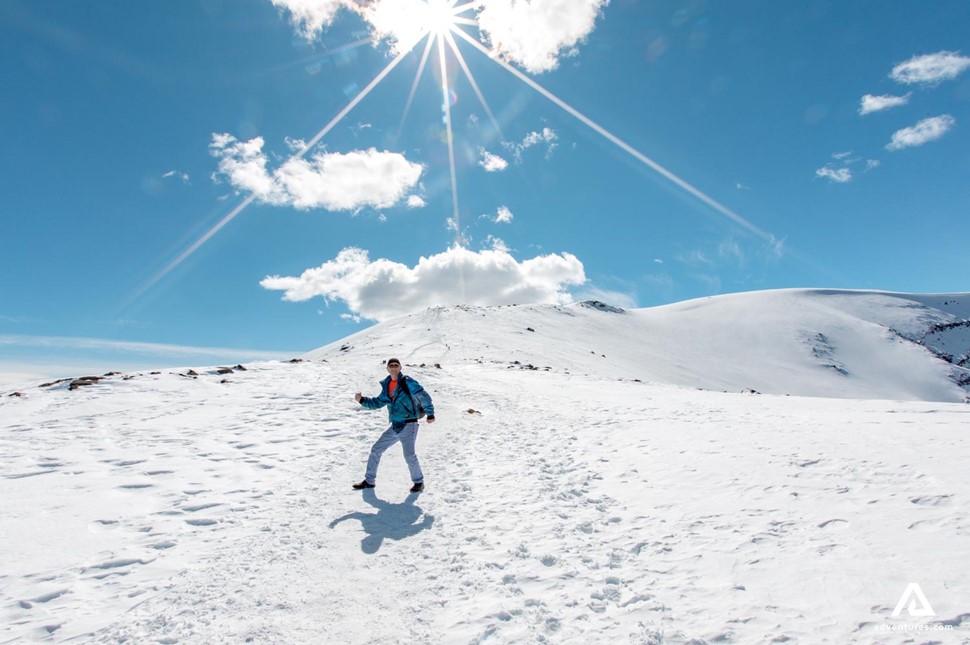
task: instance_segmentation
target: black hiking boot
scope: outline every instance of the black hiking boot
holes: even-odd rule
[[[424,484],[422,483],[416,483],[410,488],[410,492],[413,493],[422,492],[424,489]]]
[[[360,490],[372,488],[375,488],[375,484],[368,483],[365,479],[359,483],[353,484],[352,488],[356,490]]]

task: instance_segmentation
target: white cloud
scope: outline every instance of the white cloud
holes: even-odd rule
[[[218,170],[238,190],[251,192],[262,202],[275,205],[288,205],[300,209],[323,208],[333,211],[354,210],[366,206],[381,208],[392,206],[402,200],[417,183],[423,171],[423,166],[409,161],[401,154],[385,151],[379,152],[374,148],[353,151],[344,154],[320,152],[309,158],[291,158],[271,173],[267,170],[268,158],[263,151],[264,141],[261,137],[242,142],[227,134],[214,133],[209,152],[219,160]]]
[[[492,235],[488,235],[485,242],[488,248],[506,253],[510,250],[507,244],[502,239]]]
[[[477,18],[483,37],[500,57],[518,64],[531,73],[539,73],[555,69],[560,57],[575,55],[577,46],[593,31],[596,19],[609,0],[489,0],[483,7]]]
[[[167,172],[162,175],[163,178],[179,178],[182,182],[187,184],[190,183],[190,177],[187,173],[179,171],[173,169],[173,170]]]
[[[852,171],[848,168],[842,168],[836,169],[826,166],[816,170],[816,176],[826,178],[836,183],[846,183],[852,180]]]
[[[544,255],[519,262],[501,247],[476,252],[455,245],[446,251],[429,257],[422,257],[414,267],[384,259],[370,260],[367,250],[352,247],[344,249],[333,259],[296,277],[269,276],[259,283],[266,289],[284,291],[283,300],[298,302],[320,296],[329,301],[342,300],[353,314],[372,320],[382,320],[433,306],[454,304],[495,305],[522,303],[567,303],[573,300],[566,290],[567,285],[582,285],[586,280],[582,263],[570,253]]]
[[[864,115],[908,104],[911,92],[903,96],[885,95],[878,96],[869,94],[863,96],[860,103],[859,114]]]
[[[841,160],[846,158],[852,155],[852,150],[849,151],[833,153],[832,156],[834,159]]]
[[[285,143],[289,149],[293,152],[299,152],[303,150],[306,146],[306,142],[302,139],[296,138],[292,138],[288,136],[284,138]]]
[[[514,216],[508,207],[504,206],[500,206],[497,210],[497,213],[495,217],[494,222],[499,223],[512,223]]]
[[[881,161],[873,159],[868,159],[866,162],[866,171],[872,170],[881,165]]]
[[[970,67],[970,57],[963,56],[958,52],[942,51],[938,53],[914,57],[894,67],[890,75],[893,80],[906,84],[916,84],[933,85],[945,80],[952,80]]]
[[[909,147],[919,146],[942,137],[955,125],[955,119],[950,115],[947,114],[922,120],[914,126],[899,130],[893,134],[891,142],[885,146],[887,150],[893,151]]]
[[[508,163],[504,158],[489,152],[483,148],[479,148],[480,155],[482,157],[478,164],[488,172],[498,172],[503,171],[508,168]]]
[[[272,4],[282,11],[288,11],[290,15],[290,20],[294,27],[300,35],[308,40],[315,40],[333,21],[335,16],[339,9],[347,4],[343,0],[271,0]]]
[[[497,56],[521,66],[533,74],[556,69],[560,58],[577,55],[579,46],[595,28],[596,19],[609,0],[489,0],[462,13],[463,17],[477,18],[484,41],[491,45]],[[357,12],[370,26],[374,42],[386,41],[395,55],[410,49],[436,17],[436,9],[425,0],[270,0],[281,12],[287,14],[291,23],[299,35],[310,41],[317,39],[332,23],[342,8]]]
[[[387,41],[395,55],[411,49],[417,39],[423,35],[434,17],[433,10],[425,0],[371,0],[367,2],[359,1],[356,6],[353,2],[347,2],[372,26],[372,34],[375,42],[382,40]]]
[[[556,143],[558,136],[554,130],[548,127],[544,127],[541,131],[533,131],[528,133],[520,143],[512,142],[503,142],[503,146],[512,151],[515,163],[521,163],[522,159],[522,153],[526,150],[540,144],[547,144],[546,158],[548,159],[558,144]]]
[[[407,207],[410,209],[421,208],[427,205],[426,201],[418,195],[410,195],[407,200]]]

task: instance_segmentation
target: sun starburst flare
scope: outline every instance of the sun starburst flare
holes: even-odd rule
[[[445,137],[448,151],[452,217],[456,232],[454,245],[463,246],[458,191],[458,177],[455,158],[455,145],[451,116],[451,97],[447,61],[448,51],[453,56],[495,129],[497,136],[502,137],[502,129],[459,48],[455,35],[567,113],[659,175],[740,227],[771,244],[777,244],[776,236],[763,230],[658,163],[563,100],[507,61],[493,48],[488,47],[465,31],[463,27],[479,28],[478,22],[465,14],[484,5],[480,0],[459,4],[459,0],[402,0],[398,2],[378,2],[359,9],[374,28],[374,39],[388,42],[395,57],[348,104],[298,150],[288,160],[300,159],[335,127],[424,40],[425,44],[415,77],[411,85],[397,131],[399,138],[433,48],[437,49]],[[252,193],[173,260],[136,290],[127,302],[131,304],[183,262],[257,199]]]

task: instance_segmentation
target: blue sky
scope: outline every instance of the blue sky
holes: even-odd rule
[[[409,45],[401,24],[423,14],[403,1],[383,0],[362,11],[338,0],[208,0],[201,2],[77,3],[7,0],[0,7],[0,126],[5,144],[0,151],[5,190],[0,248],[0,369],[8,379],[76,371],[248,360],[305,351],[358,331],[373,321],[440,303],[568,302],[593,297],[624,306],[650,306],[727,292],[786,287],[856,288],[919,292],[967,291],[966,250],[970,241],[970,4],[964,2],[643,2],[631,0],[489,1],[459,14],[481,24],[457,26],[561,101],[559,105],[458,36],[457,44],[498,125],[498,131],[452,53],[445,47],[457,212],[455,208],[438,51],[434,45],[405,118],[404,112],[426,43],[421,41],[309,150],[301,149]]]

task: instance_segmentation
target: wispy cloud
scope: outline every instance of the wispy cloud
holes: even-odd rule
[[[701,266],[705,265],[709,266],[713,266],[714,262],[710,259],[704,251],[697,249],[686,252],[682,252],[675,255],[674,259],[689,266]]]
[[[816,170],[816,176],[828,179],[833,182],[838,183],[846,183],[852,180],[853,175],[850,169],[846,167],[837,169],[829,166],[825,166]]]
[[[0,335],[0,385],[23,384],[33,381],[118,371],[126,372],[192,365],[232,364],[251,361],[287,359],[302,352],[288,351],[271,351],[233,348],[204,347],[73,337],[19,335]]]
[[[407,200],[407,207],[410,209],[421,208],[427,205],[426,201],[421,197],[417,195],[410,195]]]
[[[882,111],[907,104],[912,93],[908,93],[904,96],[886,95],[875,95],[867,94],[863,96],[860,102],[859,115],[866,115],[875,112]]]
[[[718,247],[718,254],[720,258],[733,261],[739,265],[744,265],[746,260],[746,256],[736,241],[728,239],[721,242]]]
[[[916,125],[896,131],[892,136],[891,142],[885,146],[887,150],[894,151],[910,147],[915,147],[942,138],[955,124],[955,120],[949,113],[939,116],[921,120]]]
[[[68,350],[93,350],[152,356],[179,356],[203,358],[223,358],[231,356],[236,357],[240,360],[249,359],[271,360],[294,355],[290,352],[192,346],[74,337],[19,335],[0,335],[0,346],[29,347]]]
[[[288,11],[290,15],[290,20],[294,27],[300,35],[309,40],[317,38],[333,21],[338,11],[346,4],[345,0],[271,0],[272,4],[282,11]]]
[[[763,251],[763,254],[766,260],[773,262],[780,260],[785,254],[785,246],[786,238],[776,238],[775,236],[771,236],[771,238],[768,242]]]
[[[210,153],[219,160],[218,171],[238,190],[251,193],[262,202],[274,205],[286,205],[301,209],[323,208],[331,211],[354,210],[367,206],[386,208],[400,202],[417,183],[424,169],[422,165],[410,162],[401,153],[379,152],[374,148],[353,151],[344,154],[320,152],[309,158],[291,158],[271,173],[268,168],[269,159],[263,151],[264,141],[261,137],[239,142],[232,135],[213,133]]]
[[[853,168],[865,160],[865,166],[861,172],[868,172],[881,165],[878,160],[870,159],[866,160],[862,157],[854,154],[852,150],[834,153],[831,156],[835,160],[816,170],[816,177],[825,178],[835,183],[848,183],[856,176]]]
[[[510,223],[514,220],[514,215],[507,206],[499,206],[493,221],[497,223]]]
[[[503,252],[508,253],[510,250],[508,246],[504,240],[490,234],[487,237],[485,241],[485,248],[486,248]]]
[[[959,52],[947,51],[942,51],[934,54],[916,56],[894,67],[890,75],[892,79],[900,83],[909,84],[934,85],[946,80],[954,79],[970,67],[970,57],[964,56]]]
[[[479,151],[481,158],[478,165],[485,169],[488,172],[500,172],[506,170],[509,164],[505,159],[488,151],[483,148],[479,148]]]
[[[190,183],[190,177],[187,173],[179,171],[173,169],[173,170],[167,172],[162,175],[163,178],[176,178],[187,184]]]
[[[336,258],[293,277],[269,276],[259,283],[266,289],[284,291],[283,299],[294,302],[305,301],[318,296],[330,301],[342,301],[354,315],[373,320],[381,320],[442,304],[494,305],[520,303],[566,303],[574,300],[567,291],[568,285],[580,285],[586,282],[583,265],[574,255],[568,253],[544,255],[519,262],[501,247],[476,252],[460,246],[454,246],[445,252],[423,258],[413,267],[386,259],[371,260],[367,251],[352,247],[342,250]]]
[[[541,131],[534,131],[530,132],[523,138],[521,142],[503,142],[503,146],[512,152],[515,163],[522,163],[522,154],[525,150],[541,144],[546,144],[546,158],[550,157],[557,146],[558,135],[554,130],[548,127],[544,127]]]

